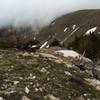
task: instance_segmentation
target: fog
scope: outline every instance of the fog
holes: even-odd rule
[[[41,28],[48,24],[55,19],[55,18],[67,13],[82,9],[92,9],[90,8],[95,9],[100,8],[100,1],[98,0],[0,0],[0,27],[7,26],[7,25],[22,26],[29,26],[31,25],[34,30],[38,30],[36,29]]]

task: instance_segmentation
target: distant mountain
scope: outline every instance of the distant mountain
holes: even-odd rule
[[[67,47],[70,42],[74,41],[75,37],[79,37],[83,35],[84,34],[89,34],[91,31],[91,33],[94,32],[99,33],[100,31],[100,10],[98,9],[96,10],[82,10],[78,11],[68,14],[65,15],[60,17],[60,18],[55,19],[49,26],[45,27],[41,30],[39,35],[38,36],[38,37],[41,42],[42,45],[45,41],[49,41],[47,42],[50,43],[55,39],[57,40],[66,47]]]
[[[65,47],[69,47],[69,44],[73,42],[76,38],[81,38],[79,37],[85,36],[89,34],[94,32],[96,33],[100,33],[100,11],[99,9],[97,10],[82,10],[67,14],[60,17],[56,19],[47,26],[42,29],[41,30],[37,36],[36,37],[36,33],[34,37],[34,32],[31,27],[21,28],[16,28],[12,26],[7,27],[5,28],[1,28],[0,31],[0,46],[9,45],[9,46],[13,45],[17,45],[23,47],[23,43],[24,44],[26,48],[26,44],[32,43],[35,40],[33,39],[37,39],[40,42],[39,45],[41,48],[44,47],[48,47],[52,45],[60,45]]]

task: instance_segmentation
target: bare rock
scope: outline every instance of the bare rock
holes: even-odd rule
[[[23,95],[22,100],[29,100],[31,99],[25,96],[24,97]]]
[[[28,57],[32,55],[27,52],[26,51],[23,55],[23,57]]]
[[[89,85],[91,85],[95,87],[95,89],[100,91],[100,81],[95,79],[90,79],[86,78],[85,80],[87,81]]]
[[[27,93],[27,95],[30,91],[28,87],[25,87],[25,93]]]
[[[50,58],[57,59],[57,57],[53,55],[45,53],[40,53],[38,54],[42,57]]]
[[[93,77],[99,80],[100,80],[100,66],[96,66],[94,67],[93,67],[92,71]]]
[[[3,97],[0,97],[0,100],[3,100]]]
[[[61,100],[59,98],[52,96],[54,95],[48,94],[50,95],[45,96],[45,99],[52,100]]]

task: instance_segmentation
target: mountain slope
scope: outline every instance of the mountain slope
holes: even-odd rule
[[[68,14],[65,15],[60,17],[61,18],[58,18],[51,23],[50,25],[44,28],[43,28],[38,36],[38,37],[40,40],[41,42],[42,40],[41,44],[45,42],[45,41],[49,41],[50,43],[54,38],[55,40],[55,38],[61,42],[61,44],[64,44],[66,46],[76,38],[74,37],[79,37],[87,32],[90,32],[91,30],[89,29],[93,29],[92,30],[93,31],[98,32],[100,31],[100,10],[81,10],[79,11],[78,11]]]

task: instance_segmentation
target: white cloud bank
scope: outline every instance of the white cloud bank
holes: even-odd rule
[[[41,27],[42,27],[48,24],[49,23],[55,18],[62,15],[63,14],[71,12],[77,10],[91,8],[100,8],[100,0],[0,0],[0,27],[3,26],[11,24],[16,26],[17,24],[17,26],[22,25],[30,25],[34,28],[36,29],[38,26]]]

